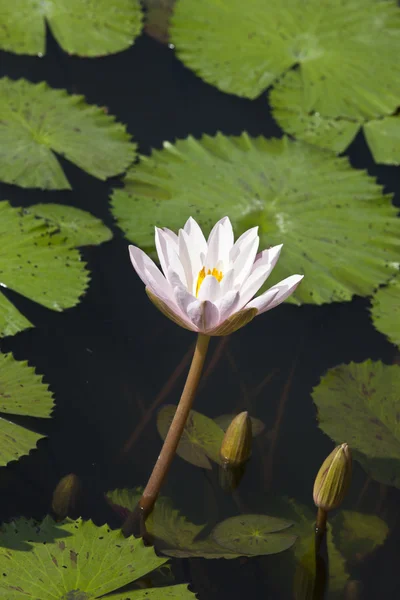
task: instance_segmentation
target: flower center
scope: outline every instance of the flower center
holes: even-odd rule
[[[207,275],[211,275],[216,278],[219,283],[223,279],[223,275],[222,271],[217,270],[216,268],[210,269],[208,269],[207,273],[206,271],[204,266],[199,272],[196,287],[196,297],[198,297],[198,294],[201,286],[204,280]]]

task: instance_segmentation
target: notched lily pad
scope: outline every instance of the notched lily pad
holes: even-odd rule
[[[223,430],[211,419],[192,409],[189,416],[177,450],[177,454],[186,461],[196,466],[208,469],[212,469],[212,465],[209,459],[219,464],[220,460],[219,453],[224,434]],[[176,410],[176,405],[165,405],[159,412],[157,416],[157,428],[161,437],[164,441]]]
[[[382,189],[364,172],[353,169],[346,158],[338,158],[331,153],[300,142],[293,142],[286,138],[279,139],[251,138],[245,133],[237,137],[228,137],[218,134],[214,137],[204,136],[199,141],[191,137],[172,144],[166,142],[163,149],[154,151],[151,157],[142,156],[140,162],[127,172],[124,189],[115,189],[112,199],[112,211],[119,225],[130,240],[149,251],[154,251],[154,225],[177,231],[189,216],[193,216],[206,232],[220,218],[229,214],[237,237],[251,226],[259,226],[260,249],[283,243],[282,254],[267,283],[268,287],[295,273],[305,274],[304,279],[288,302],[321,304],[334,301],[348,301],[355,295],[367,296],[397,272],[400,254],[400,221],[389,197],[382,194]]]
[[[13,81],[5,77],[0,80],[0,110],[2,117],[0,123],[0,180],[24,187],[48,189],[72,189],[54,153],[59,154],[93,176],[103,180],[124,171],[135,157],[135,148],[124,126],[120,124],[102,108],[86,104],[82,96],[68,94],[65,90],[52,89],[45,82],[34,84],[23,79]]]
[[[16,460],[21,456],[29,453],[43,436],[12,422],[13,415],[23,415],[32,417],[49,418],[53,407],[53,399],[47,385],[42,382],[42,376],[35,374],[35,370],[24,361],[16,361],[11,354],[0,354],[0,415],[0,462],[0,466],[4,466],[11,461]]]
[[[55,227],[51,227],[46,221],[24,211],[11,207],[7,201],[1,201],[0,206],[0,235],[2,242],[0,249],[0,286],[11,289],[48,308],[59,311],[76,305],[88,284],[88,273],[78,251],[68,246]],[[31,325],[0,291],[0,336],[11,335]]]
[[[59,44],[67,53],[91,57],[116,53],[129,47],[140,32],[142,18],[139,0],[46,0],[46,2],[33,2],[29,0],[16,0],[12,2],[0,0],[0,13],[2,17],[2,26],[0,34],[0,48],[19,54],[41,55],[45,54],[46,23]]]
[[[335,540],[339,549],[348,561],[361,560],[384,543],[389,531],[387,524],[380,518],[376,515],[365,514],[354,511],[342,510],[333,518],[333,524],[335,535]]]
[[[68,519],[57,525],[49,516],[41,523],[20,519],[2,526],[0,533],[0,545],[8,547],[0,547],[0,566],[3,576],[0,580],[0,593],[10,600],[16,600],[28,597],[44,600],[94,600],[148,575],[165,563],[167,559],[157,556],[153,548],[145,547],[141,539],[125,538],[120,530],[112,531],[106,526],[98,527],[91,522],[80,519],[73,521]],[[184,585],[129,591],[129,599],[136,600],[149,597],[158,600],[165,598],[173,598],[187,600],[196,598]],[[115,600],[127,600],[127,591],[107,596]],[[28,542],[29,552],[24,548]],[[20,541],[23,547],[18,547]]]
[[[383,483],[400,487],[400,412],[399,407],[400,385],[400,366],[394,365],[388,366],[379,361],[375,362],[368,360],[362,363],[351,363],[330,369],[322,378],[318,386],[314,388],[312,395],[318,410],[319,427],[337,443],[345,441],[350,445],[354,456],[374,479]]]
[[[365,124],[364,131],[365,136],[375,162],[392,165],[400,165],[400,115],[391,116],[377,120],[372,120]]]
[[[384,287],[379,288],[373,297],[372,302],[371,314],[373,323],[376,329],[388,337],[389,340],[400,348],[400,275],[397,275]]]

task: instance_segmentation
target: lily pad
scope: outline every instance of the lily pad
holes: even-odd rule
[[[368,144],[375,161],[379,163],[394,165],[400,165],[400,115],[387,117],[379,120],[372,120],[365,124],[364,129],[364,133]]]
[[[13,415],[23,415],[33,417],[50,418],[53,407],[53,399],[47,385],[42,382],[42,376],[35,374],[35,370],[24,361],[16,361],[11,354],[0,354],[0,415],[0,463],[1,467],[23,455],[28,454],[44,436],[31,431],[20,425],[16,424],[11,421]]]
[[[278,518],[261,515],[250,514],[248,515],[242,515],[230,518],[217,525],[213,530],[211,535],[218,544],[235,552],[244,552],[248,555],[262,555],[275,554],[286,550],[292,546],[296,540],[296,536],[288,533],[280,533],[284,530],[288,529],[293,523]]]
[[[373,323],[376,329],[388,337],[391,342],[400,348],[400,276],[398,275],[384,287],[379,288],[373,297],[371,313]]]
[[[248,0],[245,11],[242,0],[203,0],[200,4],[195,0],[177,0],[172,18],[171,39],[181,60],[209,83],[213,84],[223,91],[254,99],[291,67],[298,66],[309,108],[317,110],[327,116],[357,117],[362,114],[369,117],[392,113],[398,106],[400,95],[400,64],[396,57],[400,54],[400,13],[396,1],[362,0],[349,0],[339,3],[335,0],[288,0],[284,2],[277,0]]]
[[[190,413],[177,449],[177,454],[186,461],[196,466],[207,469],[211,469],[212,465],[209,459],[219,464],[220,462],[219,454],[224,434],[223,430],[211,419],[193,410]],[[176,405],[165,405],[159,412],[157,416],[157,430],[164,441],[176,410]]]
[[[74,247],[100,244],[109,240],[113,237],[110,229],[103,224],[101,220],[95,217],[90,213],[73,207],[55,204],[37,204],[28,208],[28,212],[44,219],[51,226],[56,227],[58,231],[64,239],[65,243]]]
[[[260,249],[282,243],[284,247],[280,258],[268,282],[269,286],[295,273],[305,273],[305,279],[288,301],[320,304],[328,302],[349,300],[356,294],[363,296],[371,294],[379,284],[385,282],[396,273],[400,258],[400,220],[388,196],[383,196],[380,186],[364,172],[353,169],[346,158],[338,158],[331,153],[300,142],[293,142],[286,138],[280,139],[251,138],[245,133],[238,137],[228,137],[218,134],[214,137],[203,136],[199,142],[192,137],[171,144],[166,142],[163,149],[154,151],[151,157],[142,156],[140,163],[129,170],[125,178],[125,189],[115,189],[112,199],[112,211],[122,229],[130,240],[149,251],[154,251],[154,225],[178,230],[189,216],[193,216],[206,231],[217,221],[227,214],[230,218],[238,236],[251,226],[259,226]]]
[[[400,488],[400,413],[399,406],[400,384],[400,366],[394,365],[388,366],[379,361],[375,362],[368,360],[362,363],[351,363],[330,369],[322,378],[318,386],[314,388],[312,395],[318,409],[319,427],[337,443],[345,441],[350,445],[353,455],[373,478],[380,482]]]
[[[122,51],[130,46],[140,32],[142,18],[139,0],[46,0],[46,2],[33,2],[29,0],[16,0],[12,2],[0,0],[0,13],[2,17],[2,26],[0,36],[0,48],[19,54],[42,55],[46,52],[46,23],[59,44],[67,53],[90,57],[110,54]]]
[[[0,547],[0,565],[3,576],[0,581],[0,592],[10,600],[16,600],[29,597],[33,600],[92,600],[99,598],[147,575],[165,563],[167,559],[157,556],[153,548],[145,547],[141,539],[125,538],[121,531],[112,531],[105,525],[99,528],[91,522],[80,519],[75,521],[67,520],[57,524],[48,516],[42,523],[20,519],[2,526],[0,534],[0,544],[8,548]],[[165,598],[190,599],[196,597],[184,585],[116,593],[106,597],[115,600],[138,600],[144,598],[160,599]],[[16,542],[29,540],[30,552],[15,548]]]
[[[85,103],[83,96],[69,95],[65,90],[51,89],[45,82],[34,84],[23,79],[13,81],[5,77],[0,80],[0,110],[2,117],[0,124],[0,180],[24,187],[48,189],[72,189],[54,153],[61,155],[90,174],[102,180],[124,171],[135,157],[135,146],[130,141],[130,137],[123,125],[116,122],[114,117],[108,115],[106,109]]]
[[[76,305],[88,284],[88,273],[78,251],[65,244],[64,239],[54,227],[50,227],[45,220],[36,217],[22,210],[11,207],[7,201],[1,201],[0,206],[0,235],[2,242],[0,250],[0,286],[11,289],[48,308],[59,311]],[[9,335],[21,330],[30,325],[29,321],[22,316],[0,292],[0,335]]]
[[[214,422],[224,431],[228,430],[229,425],[236,415],[234,414],[224,414],[214,418]],[[264,423],[261,420],[254,417],[250,417],[252,425],[252,433],[253,437],[260,435],[264,431],[265,427]]]
[[[389,531],[387,524],[382,519],[375,515],[364,514],[354,511],[348,511],[344,510],[339,512],[332,521],[335,533],[335,538],[338,548],[348,561],[361,560],[384,543]]]

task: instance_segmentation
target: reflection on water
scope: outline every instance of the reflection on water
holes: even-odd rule
[[[313,561],[313,524],[316,513],[312,498],[313,479],[334,444],[318,427],[311,392],[325,372],[336,365],[373,359],[392,364],[397,357],[394,348],[371,325],[367,300],[357,298],[350,303],[318,307],[285,305],[259,318],[229,338],[213,339],[195,409],[210,418],[245,411],[265,424],[265,428],[253,441],[252,455],[239,486],[230,496],[220,488],[216,463],[205,469],[177,457],[162,492],[172,507],[195,526],[206,525],[205,536],[219,523],[240,514],[264,514],[290,520],[299,541],[283,554],[231,560],[173,559],[175,581],[190,581],[200,598],[210,600],[248,596],[271,598],[310,598],[310,578],[329,579],[329,598],[395,598],[400,594],[396,566],[399,562],[398,490],[369,478],[355,461],[353,481],[342,510],[332,514],[331,529],[321,552],[323,567]],[[80,306],[56,315],[10,292],[6,293],[37,327],[0,342],[2,352],[12,351],[17,359],[29,359],[50,385],[57,401],[52,420],[39,425],[48,438],[39,442],[37,451],[0,471],[0,511],[4,520],[22,515],[42,518],[51,508],[53,492],[62,476],[74,473],[81,483],[72,514],[119,527],[127,513],[109,504],[104,493],[117,489],[130,489],[145,485],[162,443],[155,423],[160,407],[178,402],[195,341],[194,336],[170,323],[151,305],[129,263],[126,241],[116,229],[114,239],[100,247],[83,250],[92,272],[92,283]],[[101,72],[91,61],[67,57],[50,41],[48,54],[41,61],[5,55],[1,68],[12,78],[29,72],[32,80],[46,79],[50,84],[85,94],[89,101],[106,106],[126,122],[144,152],[168,139],[219,130],[231,135],[246,129],[252,134],[277,135],[277,128],[265,111],[264,100],[248,101],[221,94],[184,69],[167,49],[144,37],[130,51],[103,59]],[[64,165],[75,192],[44,193],[1,185],[1,197],[18,205],[57,200],[88,210],[114,227],[106,206],[110,184],[98,182],[69,164]],[[361,137],[350,148],[352,163],[378,174],[384,184],[394,190],[394,169],[376,167],[368,156]]]

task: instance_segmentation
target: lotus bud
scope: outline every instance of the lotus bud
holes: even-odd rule
[[[327,512],[338,507],[342,502],[347,492],[351,480],[352,466],[352,459],[350,450],[347,444],[345,443],[336,447],[324,461],[317,475],[314,485],[313,496],[315,505],[320,509]]]
[[[62,478],[57,485],[53,493],[52,504],[52,509],[58,518],[63,519],[74,510],[78,493],[80,488],[80,484],[78,476],[72,473],[70,473]]]
[[[225,433],[221,446],[220,452],[220,456],[223,466],[233,467],[237,467],[244,464],[251,457],[252,435],[252,427],[251,420],[247,411],[239,414],[233,419]]]

